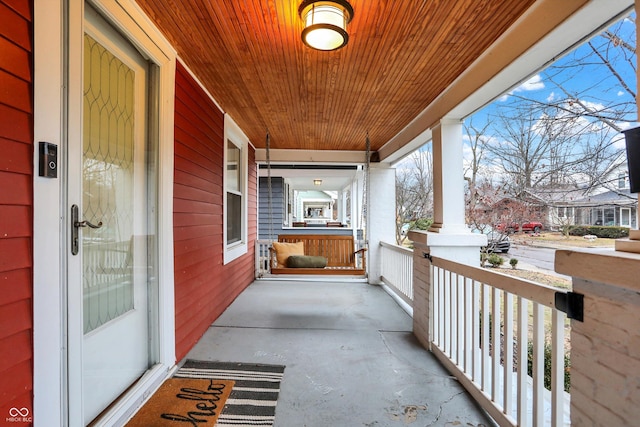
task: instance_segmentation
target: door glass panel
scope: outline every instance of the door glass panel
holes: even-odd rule
[[[81,233],[83,260],[83,311],[84,333],[89,332],[133,309],[134,305],[134,254],[141,251],[133,246],[145,243],[134,239],[134,219],[136,178],[140,172],[136,170],[134,135],[134,87],[135,75],[134,71],[92,38],[85,34],[83,157],[83,218],[95,224],[103,222],[100,229],[83,228]]]

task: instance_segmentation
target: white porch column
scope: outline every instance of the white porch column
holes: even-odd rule
[[[367,238],[368,242],[367,261],[369,276],[369,283],[381,284],[381,266],[380,259],[381,253],[380,242],[395,243],[395,214],[396,210],[395,189],[395,169],[386,163],[374,163],[370,165],[368,202],[367,213]]]
[[[488,243],[486,235],[471,233],[465,222],[463,158],[462,123],[458,120],[442,120],[432,131],[433,157],[434,208],[434,222],[428,232],[411,231],[408,238],[414,242],[414,261],[413,284],[414,292],[413,315],[413,332],[424,347],[429,348],[431,338],[431,288],[433,284],[430,261],[426,256],[428,255],[478,267],[480,263],[480,248]]]
[[[439,233],[453,234],[469,232],[465,222],[464,189],[462,122],[458,120],[443,120],[432,130],[433,158],[434,216],[434,222],[428,231]]]

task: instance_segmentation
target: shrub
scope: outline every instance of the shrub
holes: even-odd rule
[[[544,350],[544,387],[551,391],[551,372],[552,352],[551,343],[545,343]],[[571,383],[570,378],[570,354],[565,352],[564,359],[564,391],[568,393],[570,392],[570,387]],[[533,366],[533,343],[529,342],[528,345],[527,370],[529,376],[532,376]]]
[[[498,267],[502,265],[504,263],[504,259],[503,258],[496,254],[491,254],[488,258],[488,262],[494,267]]]
[[[569,235],[578,236],[590,235],[594,235],[600,238],[611,238],[615,239],[619,238],[628,237],[629,233],[629,228],[625,227],[609,226],[569,226]]]
[[[512,269],[516,269],[516,267],[518,263],[518,259],[514,258],[511,258],[509,262],[510,266],[511,264]]]
[[[409,228],[410,230],[414,229],[421,230],[428,230],[432,224],[433,223],[433,219],[429,218],[420,218],[416,220],[411,222]]]

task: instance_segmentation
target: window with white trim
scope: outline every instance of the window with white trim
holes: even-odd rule
[[[248,139],[229,117],[225,115],[225,127],[224,178],[224,244],[225,248],[224,255],[225,264],[239,257],[247,252],[247,161]]]
[[[618,176],[618,188],[620,189],[624,189],[627,187],[626,180],[626,174],[624,173],[620,173]]]

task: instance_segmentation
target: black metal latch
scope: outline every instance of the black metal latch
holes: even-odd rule
[[[568,318],[583,322],[584,320],[584,295],[572,292],[555,292],[555,305],[557,309],[566,313]]]

